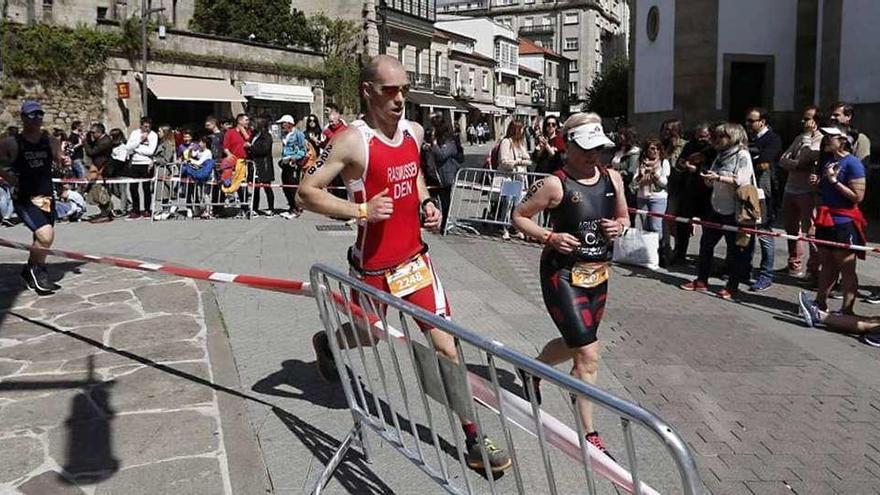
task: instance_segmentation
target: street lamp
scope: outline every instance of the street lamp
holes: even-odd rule
[[[148,116],[148,97],[147,76],[147,59],[148,55],[147,30],[147,22],[151,14],[165,11],[164,7],[154,8],[148,8],[147,4],[148,0],[141,0],[141,15],[142,71],[142,116]]]

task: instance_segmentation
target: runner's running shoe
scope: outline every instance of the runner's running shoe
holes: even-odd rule
[[[815,301],[808,292],[804,291],[799,293],[798,299],[799,309],[799,314],[803,319],[806,326],[812,328],[817,326],[820,322],[820,318],[818,306],[816,305]]]
[[[29,264],[26,264],[21,273],[21,276],[28,288],[35,291],[39,295],[52,295],[54,293],[44,273],[39,271],[36,267]]]
[[[484,436],[482,443],[475,441],[468,445],[467,460],[469,467],[478,471],[485,470],[485,466],[482,453],[484,448],[489,462],[489,469],[494,473],[500,472],[509,468],[512,464],[511,458],[505,454],[503,450],[496,447],[493,441],[488,437]]]
[[[312,341],[316,356],[316,362],[319,374],[328,382],[339,382],[340,380],[335,363],[335,360],[329,342],[327,332],[321,331],[314,335]]]
[[[876,331],[866,334],[864,334],[861,339],[863,343],[876,348],[880,348],[880,331]]]
[[[585,437],[587,441],[598,449],[614,461],[616,462],[616,460],[609,452],[598,432],[594,431],[595,432],[588,433]]]

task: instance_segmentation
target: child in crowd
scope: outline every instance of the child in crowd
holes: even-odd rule
[[[78,192],[71,189],[69,185],[64,185],[58,198],[55,203],[55,210],[57,219],[62,220],[66,220],[70,222],[77,222],[85,215],[86,209],[86,199]]]

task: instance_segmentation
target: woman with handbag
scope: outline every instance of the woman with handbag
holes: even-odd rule
[[[525,186],[526,174],[532,162],[527,149],[525,135],[525,127],[522,121],[514,120],[508,126],[506,134],[500,143],[499,148],[498,171],[511,174],[510,179],[519,181]],[[502,193],[499,204],[499,214],[498,219],[506,222],[510,220],[513,207],[517,198],[505,195]],[[510,240],[510,233],[505,225],[502,236],[504,240]],[[526,238],[521,232],[516,232],[516,237],[520,239]]]
[[[540,263],[540,275],[543,298],[549,314],[562,336],[546,344],[537,359],[551,367],[573,359],[571,375],[594,385],[597,378],[599,354],[597,330],[604,313],[608,287],[609,265],[612,258],[613,241],[624,232],[629,223],[621,174],[600,164],[602,148],[612,146],[612,141],[604,134],[600,116],[594,113],[575,113],[565,122],[565,132],[568,138],[566,162],[560,171],[535,183],[514,213],[514,225],[531,238],[542,239],[545,246]],[[588,400],[579,399],[577,404],[588,442],[607,454],[607,450],[592,421],[592,407]],[[534,216],[546,210],[549,214],[553,230],[549,231],[532,220]],[[541,402],[538,378],[531,377],[537,403]],[[520,375],[529,399],[529,376],[521,370]]]
[[[745,189],[755,189],[756,180],[749,149],[746,131],[741,125],[733,123],[725,123],[714,127],[712,137],[713,145],[718,154],[709,170],[700,174],[707,186],[712,188],[710,211],[705,221],[725,225],[739,225],[737,218],[741,203],[740,197],[749,196],[758,197]],[[708,281],[711,271],[715,247],[723,237],[727,248],[726,263],[728,279],[725,288],[717,292],[717,296],[723,299],[731,299],[737,292],[740,283],[748,282],[752,254],[755,240],[753,234],[744,238],[735,231],[722,230],[717,228],[703,228],[696,280],[682,285],[681,289],[689,291],[708,291]]]

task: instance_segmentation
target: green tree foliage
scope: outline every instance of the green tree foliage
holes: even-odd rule
[[[356,111],[359,106],[359,95],[358,90],[360,66],[360,60],[356,51],[356,46],[360,33],[357,23],[351,21],[329,17],[322,13],[309,18],[310,25],[319,44],[315,48],[326,54],[325,65],[325,88],[330,99],[342,107],[351,111]]]
[[[121,45],[121,33],[102,31],[81,27],[74,29],[66,29],[40,24],[26,26],[4,23],[2,31],[2,47],[4,69],[10,77],[37,80],[47,85],[66,86],[83,84],[100,87],[106,67],[106,62],[112,51]]]
[[[629,65],[627,59],[616,59],[606,66],[600,74],[595,78],[591,87],[587,90],[586,97],[585,110],[598,113],[604,117],[618,117],[627,115],[628,103],[629,69]]]
[[[289,0],[196,0],[193,18],[190,22],[190,27],[193,31],[233,38],[283,46],[299,46],[316,47],[319,43],[305,15],[301,11],[291,9]]]

